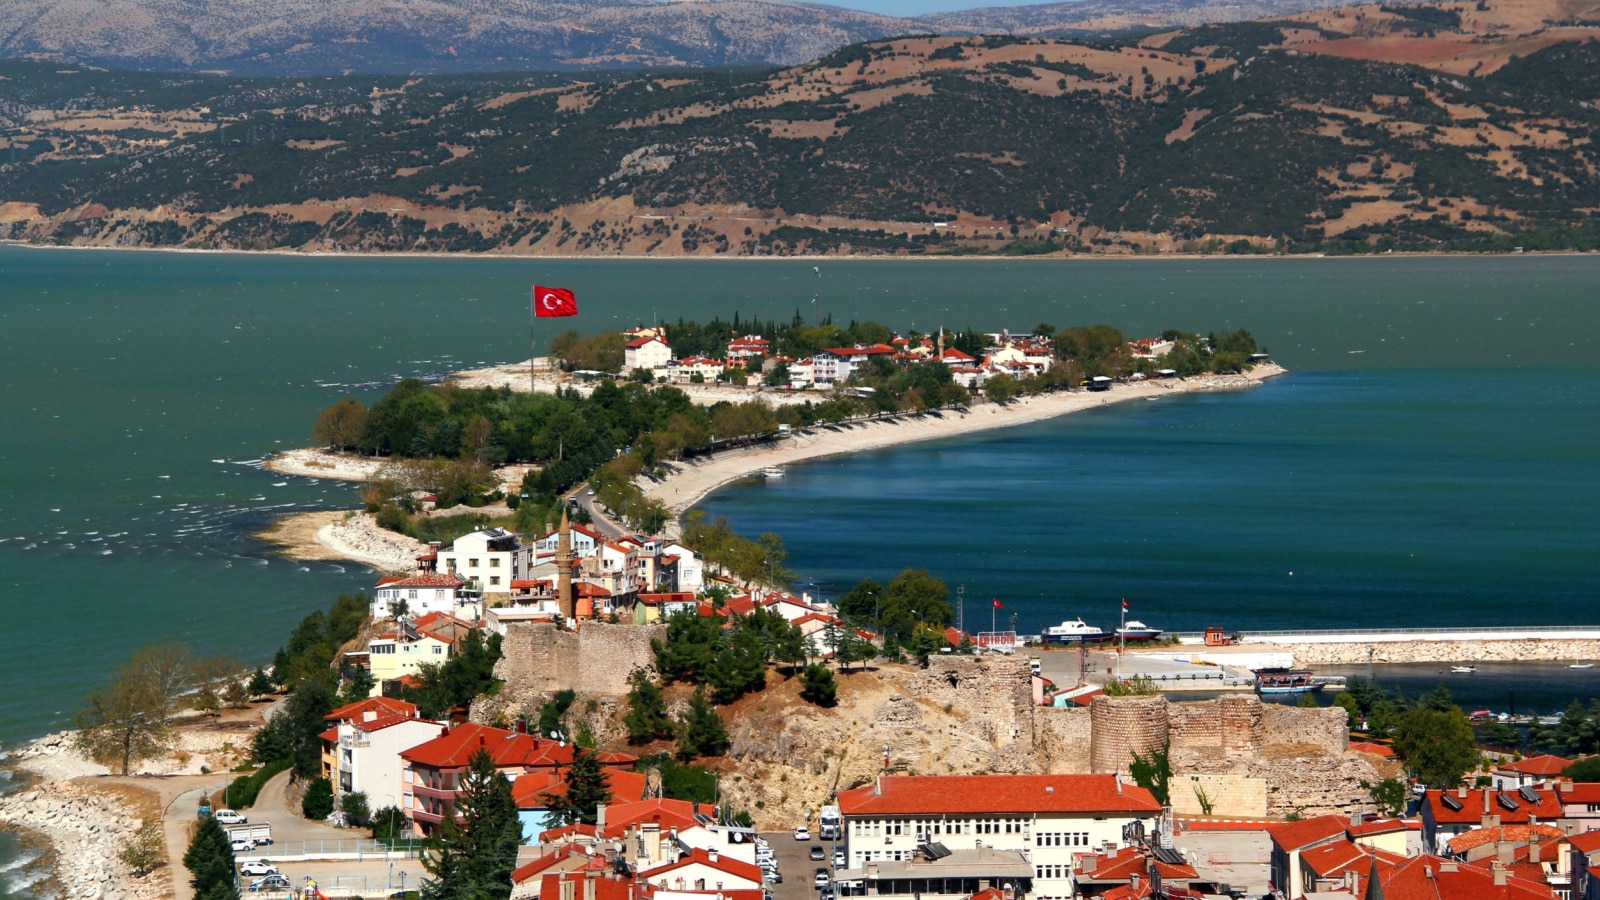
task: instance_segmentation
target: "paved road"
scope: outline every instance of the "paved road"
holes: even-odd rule
[[[624,536],[631,533],[605,512],[603,506],[597,502],[596,498],[589,494],[589,486],[584,483],[566,496],[576,500],[578,505],[588,513],[592,521],[592,526],[608,539]]]
[[[815,868],[827,866],[831,872],[831,856],[836,843],[817,840],[813,829],[812,839],[804,842],[794,840],[792,832],[771,832],[762,834],[772,848],[778,864],[778,868],[784,880],[781,884],[771,885],[775,900],[816,900],[819,890],[813,886]],[[828,859],[817,861],[809,859],[809,851],[812,846],[822,846]]]

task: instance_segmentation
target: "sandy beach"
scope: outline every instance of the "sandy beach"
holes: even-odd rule
[[[371,514],[339,510],[292,514],[279,519],[272,527],[254,536],[281,548],[280,553],[289,559],[310,560],[346,560],[356,562],[383,573],[409,573],[415,568],[415,557],[425,549],[425,545],[409,537],[380,528]]]
[[[661,501],[675,515],[680,515],[717,488],[750,474],[755,469],[792,464],[823,457],[858,452],[1036,422],[1113,403],[1208,391],[1247,389],[1286,371],[1275,364],[1265,364],[1241,375],[1208,375],[1179,380],[1154,380],[1115,385],[1109,392],[1063,392],[1019,398],[1006,405],[983,403],[964,413],[952,411],[860,421],[834,426],[816,426],[802,431],[772,447],[732,453],[671,466],[669,475],[661,480],[640,482],[647,496]]]

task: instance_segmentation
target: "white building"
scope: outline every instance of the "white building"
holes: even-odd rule
[[[679,360],[672,364],[670,370],[670,377],[673,382],[686,383],[691,382],[696,374],[700,375],[703,381],[712,383],[723,370],[723,366],[717,361],[707,357],[691,356]]]
[[[477,596],[463,592],[467,582],[454,573],[422,572],[407,578],[393,577],[381,579],[376,586],[371,605],[371,615],[376,620],[396,618],[402,615],[418,617],[435,611],[469,619],[477,619],[481,604]]]
[[[672,356],[671,348],[664,339],[658,336],[645,336],[632,339],[625,346],[625,370],[645,369],[653,371],[666,368],[670,363]]]
[[[509,594],[511,581],[524,578],[521,569],[525,555],[521,553],[520,539],[516,534],[501,528],[492,528],[465,535],[456,539],[451,548],[438,550],[438,568],[445,573],[452,573],[472,583],[476,589],[486,594]]]
[[[920,843],[937,842],[952,851],[986,849],[1021,852],[1033,868],[1033,897],[1048,900],[1074,897],[1073,867],[1075,855],[1110,846],[1123,847],[1123,827],[1140,819],[1150,834],[1162,808],[1149,791],[1124,782],[1118,775],[1009,775],[881,776],[873,783],[838,794],[847,845],[847,869],[864,869],[870,862],[912,860]]]
[[[357,720],[341,722],[337,727],[335,787],[340,795],[356,792],[366,793],[370,809],[400,805],[401,789],[401,752],[437,737],[441,727],[439,723],[423,719],[368,710]]]

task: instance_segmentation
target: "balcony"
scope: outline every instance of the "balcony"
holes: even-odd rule
[[[418,797],[428,797],[436,799],[452,801],[457,797],[457,791],[452,788],[435,788],[422,783],[414,783],[405,786]]]

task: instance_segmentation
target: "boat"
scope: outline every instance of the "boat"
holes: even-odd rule
[[[1594,668],[1594,663],[1582,663],[1574,662],[1567,667],[1570,669],[1587,669]]]
[[[1080,618],[1063,621],[1060,625],[1044,628],[1041,638],[1044,643],[1087,643],[1107,641],[1113,637],[1113,633],[1087,624]]]
[[[1469,674],[1476,673],[1478,669],[1474,666],[1469,665],[1465,666],[1451,666],[1450,671],[1455,674]]]
[[[785,474],[784,470],[780,467],[773,466],[763,468],[760,473],[767,478],[782,478]]]
[[[1140,640],[1153,640],[1160,637],[1164,633],[1162,629],[1152,628],[1137,620],[1130,620],[1116,630],[1117,636],[1129,641]]]
[[[1276,668],[1264,668],[1257,671],[1256,692],[1263,695],[1313,693],[1322,691],[1325,685],[1316,681],[1311,671]]]

